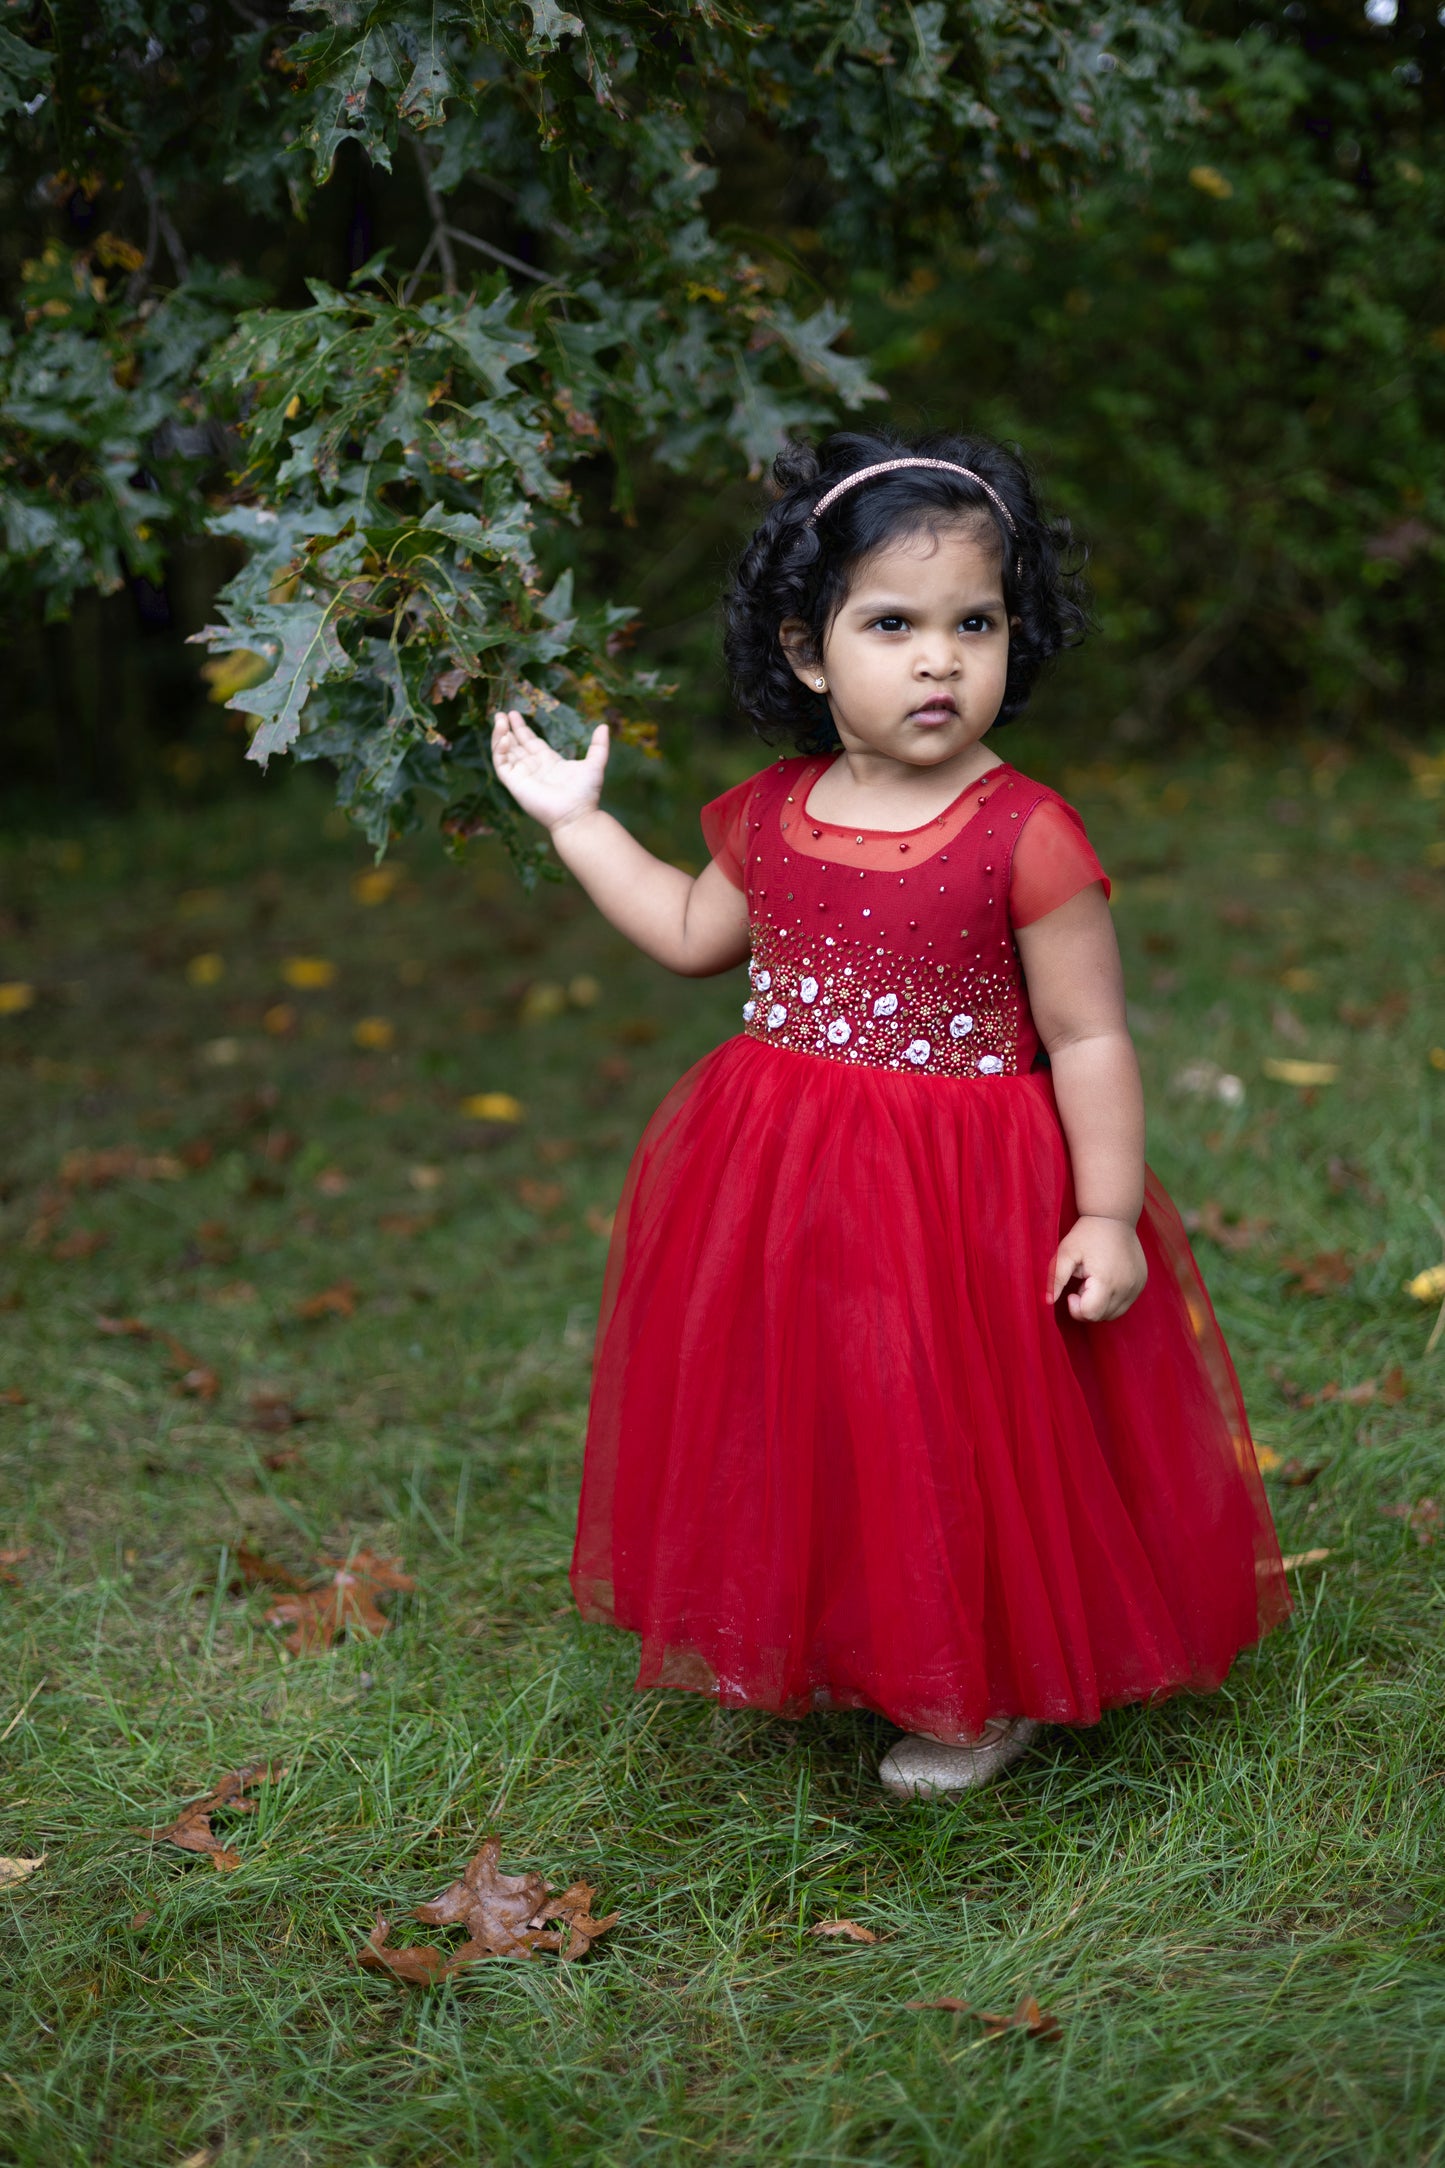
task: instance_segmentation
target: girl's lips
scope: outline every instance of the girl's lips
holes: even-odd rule
[[[917,722],[940,722],[952,719],[957,715],[956,705],[951,698],[944,696],[927,702],[910,712],[908,719]]]

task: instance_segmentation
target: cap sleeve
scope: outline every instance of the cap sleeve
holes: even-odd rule
[[[1111,886],[1089,842],[1080,815],[1062,800],[1045,799],[1028,815],[1019,835],[1012,860],[1009,895],[1010,920],[1016,929],[1031,924],[1095,882],[1101,883],[1107,897]]]
[[[732,884],[741,890],[745,887],[744,870],[747,847],[747,809],[757,784],[757,778],[753,776],[702,807],[699,817],[705,843],[711,856]]]

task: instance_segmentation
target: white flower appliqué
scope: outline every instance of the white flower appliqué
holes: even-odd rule
[[[826,1035],[829,1042],[837,1047],[846,1044],[851,1036],[851,1027],[845,1019],[837,1018],[828,1025]]]
[[[816,999],[819,989],[818,981],[815,977],[807,976],[801,982],[799,988],[799,997],[804,1004],[811,1005]]]
[[[769,1010],[767,1018],[767,1026],[769,1030],[776,1030],[786,1021],[787,1011],[783,1004],[773,1004]]]
[[[770,971],[764,969],[752,971],[752,978],[755,988],[760,992],[765,992],[769,990],[772,984]]]
[[[890,1017],[898,1011],[899,1002],[897,994],[890,992],[879,996],[872,1004],[872,1014],[874,1018]]]
[[[906,1050],[906,1058],[915,1065],[921,1066],[929,1060],[931,1053],[931,1043],[924,1039],[916,1039],[910,1043]]]
[[[745,1022],[752,1022],[757,1010],[757,1004],[755,1000],[750,999],[743,1004],[742,1013]]]
[[[982,1056],[978,1063],[978,1072],[983,1075],[997,1075],[1003,1073],[1004,1063],[1000,1057],[991,1054]]]
[[[961,1012],[952,1017],[949,1025],[950,1035],[956,1040],[966,1037],[972,1030],[974,1021],[971,1015]]]

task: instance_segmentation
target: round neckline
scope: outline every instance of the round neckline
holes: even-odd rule
[[[811,777],[803,794],[801,815],[810,825],[822,829],[831,829],[834,833],[868,837],[907,837],[919,835],[945,820],[970,793],[982,787],[991,777],[1002,774],[1010,765],[1002,759],[966,786],[936,815],[915,827],[898,830],[861,827],[833,822],[811,813],[808,804],[812,790],[834,763],[833,758],[829,756]]]

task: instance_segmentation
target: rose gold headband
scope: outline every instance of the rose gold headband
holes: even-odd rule
[[[830,488],[816,503],[805,524],[812,525],[837,499],[860,483],[882,475],[906,469],[933,469],[959,475],[973,482],[986,494],[1016,540],[1017,530],[1013,516],[999,493],[975,471],[946,460],[920,456],[906,456],[867,466],[850,474]]]

